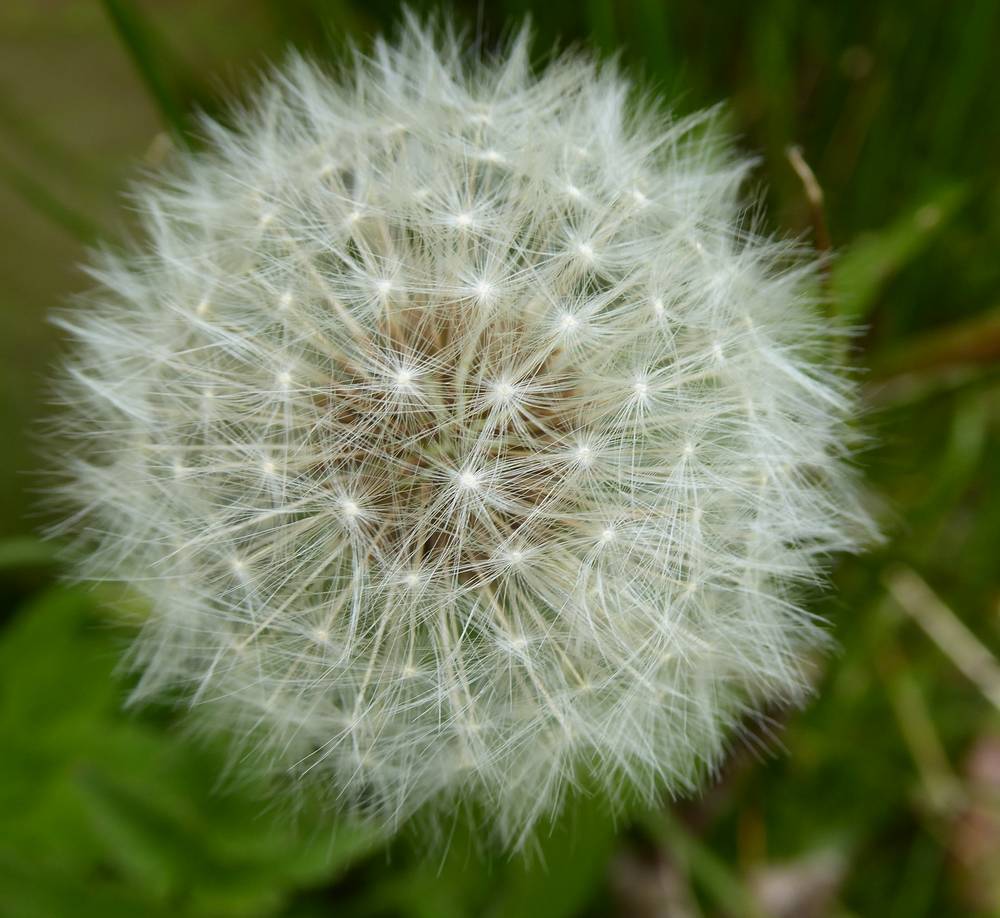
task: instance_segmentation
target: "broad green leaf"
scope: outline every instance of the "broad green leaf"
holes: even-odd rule
[[[55,589],[17,615],[0,642],[0,843],[0,914],[20,906],[24,885],[50,886],[50,898],[38,898],[38,915],[62,888],[87,900],[89,889],[105,888],[108,902],[143,902],[132,914],[214,916],[268,915],[277,912],[298,889],[326,883],[381,842],[375,832],[335,821],[325,807],[305,808],[295,820],[270,806],[265,782],[251,777],[234,789],[217,786],[225,765],[225,750],[183,738],[169,717],[120,710],[127,688],[115,674],[123,638],[96,615],[95,598],[79,590]]]
[[[498,918],[508,915],[544,918],[569,918],[580,913],[606,883],[608,863],[616,843],[616,824],[599,798],[582,798],[570,802],[567,812],[562,815],[551,833],[538,837],[536,850],[529,852],[529,860],[514,859],[510,862],[489,914]]]
[[[50,872],[42,873],[37,865],[11,855],[4,849],[0,849],[0,912],[7,918],[61,918],[66,915],[76,918],[170,918],[177,913],[166,907],[154,905],[140,891],[130,890],[114,880],[106,877],[91,876],[85,880],[79,876],[68,876]]]

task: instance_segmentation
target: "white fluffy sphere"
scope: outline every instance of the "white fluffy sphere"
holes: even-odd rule
[[[92,270],[100,289],[59,321],[76,341],[64,375],[65,497],[73,503],[88,576],[125,580],[148,599],[151,615],[136,645],[140,695],[184,696],[245,738],[268,767],[314,775],[340,798],[395,822],[428,803],[432,812],[471,800],[512,845],[578,781],[619,792],[688,791],[719,759],[729,728],[759,704],[801,696],[806,656],[823,633],[795,600],[795,583],[812,579],[829,551],[850,548],[864,522],[843,457],[852,386],[830,366],[831,327],[815,304],[815,264],[792,244],[760,236],[739,190],[751,163],[731,153],[707,114],[675,121],[637,96],[617,69],[568,55],[533,74],[524,32],[494,61],[469,58],[458,39],[410,24],[396,44],[381,43],[334,78],[298,57],[265,81],[229,128],[209,123],[207,150],[185,155],[138,193],[145,240],[131,252],[103,256]]]

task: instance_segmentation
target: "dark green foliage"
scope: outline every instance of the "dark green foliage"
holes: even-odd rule
[[[758,178],[769,189],[770,227],[808,237],[815,216],[785,148],[797,143],[825,193],[824,216],[836,249],[828,287],[835,312],[862,328],[849,359],[863,371],[871,444],[859,460],[882,507],[887,542],[864,558],[837,562],[835,595],[816,600],[841,648],[822,663],[815,702],[806,710],[747,728],[761,742],[742,746],[704,799],[614,821],[595,801],[578,800],[526,860],[490,859],[457,822],[447,853],[412,828],[389,845],[310,806],[297,817],[266,806],[266,786],[225,782],[225,752],[188,738],[170,711],[122,711],[127,684],[113,672],[127,633],[113,622],[104,594],[51,586],[57,566],[16,515],[32,503],[18,466],[2,465],[6,531],[21,537],[0,544],[0,788],[0,915],[46,916],[547,916],[672,913],[640,910],[640,902],[707,915],[776,915],[774,901],[760,892],[781,868],[804,897],[785,914],[931,916],[1000,913],[1000,779],[968,763],[1000,756],[999,713],[958,665],[955,648],[932,641],[916,619],[953,613],[994,656],[1000,655],[1000,461],[1000,104],[995,59],[1000,39],[1000,5],[993,0],[796,3],[791,0],[667,3],[654,0],[455,3],[455,16],[489,47],[512,18],[531,13],[540,49],[587,39],[606,53],[622,47],[622,62],[686,111],[728,99],[730,122],[762,160]],[[192,110],[219,108],[219,78],[231,86],[292,43],[319,53],[392,25],[400,10],[395,0],[248,0],[244,3],[164,4],[135,0],[88,0],[72,6],[95,35],[119,42],[174,142],[198,143]],[[61,121],[24,103],[19,84],[0,85],[0,180],[14,238],[25,213],[87,242],[98,238],[109,211],[96,211],[94,190],[122,183],[153,137],[143,133],[117,158],[94,156],[79,133],[61,131]],[[31,344],[39,376],[48,357],[37,328],[68,287],[56,274],[49,301],[0,300],[4,323]],[[894,589],[900,571],[915,572],[950,608],[905,609]],[[21,389],[10,388],[0,421],[20,458]],[[26,273],[51,264],[49,248],[25,255]],[[15,35],[20,19],[0,13],[0,29]],[[8,291],[23,289],[11,261]],[[111,92],[98,101],[112,111],[119,99]],[[970,821],[982,831],[970,845]]]
[[[169,719],[150,711],[141,716],[121,711],[125,683],[113,674],[122,643],[122,634],[99,616],[100,600],[83,591],[53,588],[26,606],[6,629],[0,649],[0,855],[0,913],[29,916],[75,915],[82,906],[96,914],[251,915],[275,913],[293,890],[327,882],[380,843],[373,833],[347,824],[335,825],[308,809],[298,816],[267,810],[267,787],[244,782],[231,790],[220,780],[227,762],[221,752],[180,735]]]

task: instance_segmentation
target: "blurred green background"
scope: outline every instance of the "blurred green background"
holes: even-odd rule
[[[860,460],[879,499],[887,542],[864,558],[842,560],[835,573],[837,592],[817,602],[838,642],[809,709],[751,726],[763,743],[738,745],[720,779],[703,798],[613,820],[596,803],[578,802],[526,860],[478,855],[460,826],[448,851],[429,855],[417,829],[389,841],[308,808],[295,820],[266,806],[264,787],[221,788],[222,751],[186,740],[169,711],[122,711],[126,682],[114,669],[128,635],[110,610],[110,592],[60,586],[52,551],[36,539],[36,423],[46,410],[46,378],[59,344],[45,314],[86,283],[77,267],[86,244],[118,236],[130,221],[120,194],[139,166],[189,130],[193,108],[214,110],[231,89],[290,44],[324,55],[394,24],[400,5],[389,0],[6,0],[0,6],[0,783],[0,915],[7,916],[545,916],[899,916],[1000,914],[1000,589],[1000,91],[997,87],[1000,5],[994,0],[898,0],[663,2],[659,0],[498,0],[454,5],[455,16],[492,44],[510,18],[532,14],[541,52],[555,41],[588,41],[606,53],[621,47],[623,63],[688,111],[723,99],[744,147],[759,154],[774,230],[810,235],[818,217],[786,149],[797,144],[826,195],[822,214],[838,254],[830,279],[837,312],[865,327],[852,358],[862,368],[870,445]]]

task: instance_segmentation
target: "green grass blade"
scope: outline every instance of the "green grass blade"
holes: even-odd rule
[[[635,38],[636,45],[647,72],[659,81],[660,85],[672,92],[674,88],[673,83],[676,78],[678,65],[678,56],[674,47],[668,17],[668,6],[657,0],[638,0],[636,7],[636,21],[633,28],[639,28]]]
[[[0,158],[0,182],[6,185],[19,197],[34,210],[85,244],[90,244],[102,235],[100,228],[88,218],[57,198],[44,184],[5,159]]]
[[[66,146],[34,117],[28,115],[12,101],[4,89],[0,86],[0,128],[7,139],[33,161],[61,174],[69,173],[90,180],[97,179],[102,173],[97,164],[80,156]]]
[[[615,18],[615,8],[602,0],[589,0],[586,4],[586,18],[594,42],[603,52],[610,53],[616,50],[618,43],[618,39]]]
[[[711,900],[726,914],[747,916],[747,918],[767,918],[734,868],[714,852],[698,837],[686,828],[671,809],[667,807],[659,811],[643,814],[642,823],[653,839],[674,857]]]
[[[143,15],[130,0],[102,0],[102,5],[118,36],[137,69],[142,80],[160,111],[165,123],[179,141],[188,144],[186,119],[181,105],[176,98],[169,78],[162,64],[162,52],[158,49],[154,31]]]
[[[949,184],[939,188],[931,195],[921,200],[918,206],[898,217],[893,223],[877,232],[858,237],[834,264],[831,279],[831,287],[839,313],[850,321],[867,319],[886,283],[922,254],[933,237],[948,225],[968,196],[968,188],[961,184]]]

